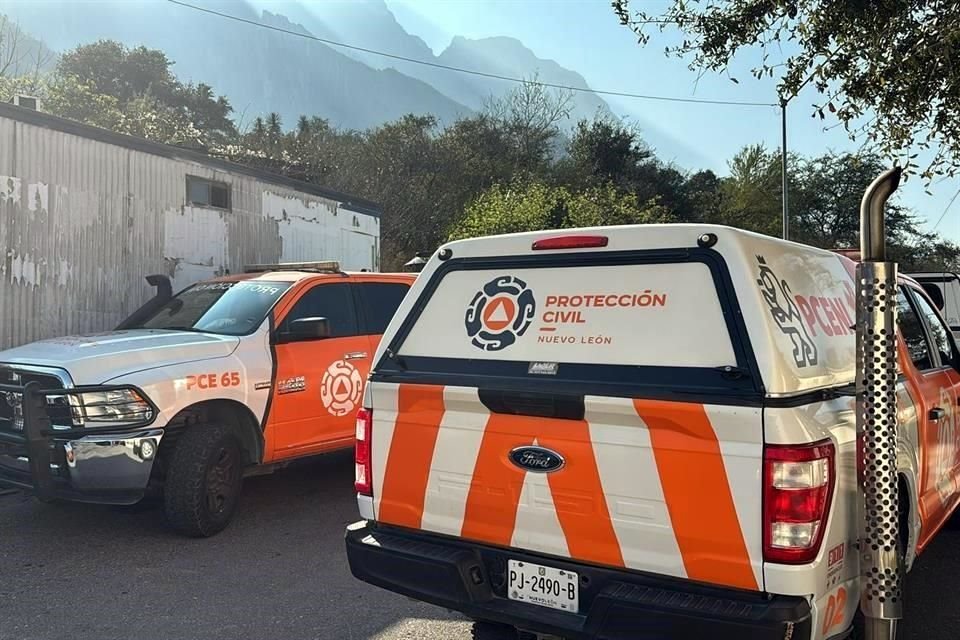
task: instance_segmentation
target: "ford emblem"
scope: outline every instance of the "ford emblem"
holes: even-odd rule
[[[543,447],[535,446],[521,446],[510,451],[509,458],[514,465],[526,471],[541,473],[549,473],[557,471],[564,467],[566,461],[559,453]]]

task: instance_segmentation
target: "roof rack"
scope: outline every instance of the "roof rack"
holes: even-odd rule
[[[245,273],[258,273],[278,271],[295,271],[325,273],[342,273],[339,261],[328,261],[296,262],[269,264],[257,264],[247,265],[244,270]]]

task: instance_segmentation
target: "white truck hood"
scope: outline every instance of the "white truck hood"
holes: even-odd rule
[[[100,384],[123,375],[170,364],[230,356],[239,344],[239,337],[169,330],[137,329],[55,338],[36,342],[0,352],[0,363],[54,367],[66,370],[77,385]]]

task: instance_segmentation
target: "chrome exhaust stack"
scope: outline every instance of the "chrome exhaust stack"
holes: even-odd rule
[[[861,205],[861,260],[857,267],[857,371],[856,382],[858,455],[858,470],[860,486],[859,515],[860,530],[859,543],[861,596],[860,607],[865,619],[865,640],[895,640],[898,620],[902,617],[902,579],[904,568],[898,545],[899,531],[899,505],[897,468],[897,363],[896,356],[897,264],[887,260],[884,210],[886,202],[899,185],[902,169],[896,167],[880,175],[866,190]]]

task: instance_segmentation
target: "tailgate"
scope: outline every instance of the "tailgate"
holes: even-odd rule
[[[758,403],[730,403],[756,393],[731,307],[729,282],[714,253],[604,256],[593,263],[581,253],[572,264],[561,255],[518,267],[505,260],[488,268],[448,269],[435,273],[374,372],[367,397],[374,414],[372,432],[374,512],[378,522],[607,566],[619,567],[751,590],[762,590],[762,419]]]

